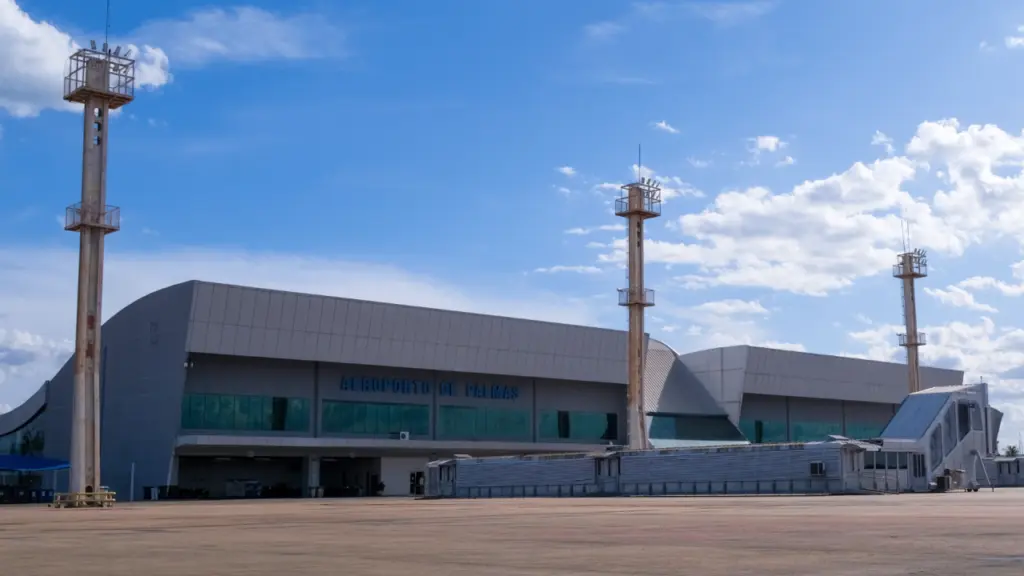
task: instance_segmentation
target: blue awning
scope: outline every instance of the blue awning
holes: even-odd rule
[[[7,455],[0,455],[0,471],[33,472],[59,470],[67,469],[70,465],[66,461],[44,458],[27,456]]]

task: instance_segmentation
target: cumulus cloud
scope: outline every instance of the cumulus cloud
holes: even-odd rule
[[[768,288],[818,296],[851,286],[855,280],[888,271],[902,247],[901,218],[913,225],[915,245],[947,257],[961,256],[967,247],[1004,237],[1024,242],[1024,136],[1011,134],[993,125],[961,126],[955,119],[921,123],[902,156],[891,156],[868,163],[858,162],[842,173],[796,185],[790,192],[776,193],[764,187],[725,191],[703,212],[680,216],[676,227],[684,241],[648,241],[648,262],[694,266],[694,272],[677,276],[679,284],[694,289],[721,285]],[[928,169],[943,173],[942,183],[949,186],[928,195],[911,195],[905,188]],[[622,241],[600,256],[601,261],[618,262],[625,258]],[[991,281],[973,280],[980,287],[983,283],[1006,290],[1014,289]],[[766,149],[778,145],[768,141],[761,143]]]
[[[686,4],[695,14],[720,26],[731,26],[762,17],[772,11],[776,7],[776,2],[755,0],[756,1],[722,2],[711,1],[690,3]]]
[[[958,286],[950,286],[945,289],[941,289],[926,287],[924,290],[927,294],[935,298],[939,301],[950,306],[959,307],[977,311],[993,313],[998,312],[995,308],[989,305],[977,302],[973,295],[969,292]]]
[[[587,235],[599,231],[606,231],[619,232],[627,230],[624,224],[609,224],[607,225],[603,225],[591,227],[578,227],[569,229],[565,231],[565,234],[574,235]]]
[[[598,274],[602,272],[602,269],[595,266],[579,265],[554,265],[556,266],[536,268],[533,272],[540,273],[550,274],[565,273],[592,274]]]
[[[655,129],[673,134],[678,134],[679,130],[672,126],[668,123],[663,120],[656,122],[652,123],[652,125]]]
[[[570,166],[563,166],[556,168],[556,172],[557,171],[565,176],[570,177],[574,176],[576,174],[576,170]]]
[[[881,132],[876,130],[872,138],[871,143],[873,145],[882,147],[885,151],[887,155],[893,155],[895,151],[892,138]]]
[[[218,62],[249,63],[270,60],[345,56],[344,32],[320,16],[309,14],[283,16],[254,7],[239,7],[230,9],[214,8],[193,11],[183,18],[151,21],[130,32],[115,35],[112,41],[132,50],[136,65],[136,88],[157,88],[172,81],[170,65],[196,67]],[[62,101],[65,69],[69,56],[84,45],[89,38],[75,38],[51,23],[34,19],[13,0],[0,0],[0,70],[0,107],[15,117],[34,117],[44,110],[75,111],[82,107]]]
[[[184,249],[153,253],[108,251],[104,289],[104,318],[108,318],[129,303],[150,292],[183,281],[198,279],[304,292],[589,325],[600,325],[600,311],[607,307],[591,301],[560,296],[537,290],[455,286],[429,276],[414,274],[392,266],[283,254],[266,254],[219,250]],[[34,392],[44,380],[51,378],[71,353],[75,312],[77,251],[13,247],[0,249],[0,347],[0,403],[17,405]]]
[[[176,66],[203,66],[217,61],[247,63],[281,60],[298,60],[343,57],[347,55],[345,31],[323,16],[311,13],[284,15],[249,6],[227,8],[213,7],[193,11],[179,19],[163,19],[146,22],[129,36],[163,47]]]

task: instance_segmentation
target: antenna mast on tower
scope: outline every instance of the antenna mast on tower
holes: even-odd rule
[[[84,104],[81,201],[66,208],[65,229],[80,233],[80,246],[74,367],[72,440],[70,454],[69,493],[61,505],[75,506],[104,505],[110,502],[109,494],[101,493],[101,402],[100,383],[102,348],[101,337],[103,272],[105,236],[120,229],[120,208],[106,205],[107,162],[109,137],[109,112],[131,102],[134,97],[135,63],[129,50],[122,54],[120,45],[112,50],[106,42],[98,50],[95,41],[90,41],[90,47],[80,49],[70,56],[68,72],[64,79],[64,100]],[[107,4],[107,28],[109,32],[109,0]]]
[[[926,344],[925,334],[918,331],[916,308],[915,279],[927,277],[927,255],[923,249],[911,249],[910,224],[901,220],[901,231],[904,252],[897,256],[897,262],[893,267],[893,276],[901,280],[903,317],[906,331],[898,335],[899,345],[906,348],[908,372],[908,393],[912,394],[921,390],[919,362],[919,347]]]
[[[628,307],[629,319],[627,362],[628,372],[627,397],[627,444],[630,449],[648,449],[643,396],[643,380],[645,353],[645,336],[644,321],[645,309],[655,304],[654,291],[646,288],[644,284],[644,220],[661,216],[661,185],[652,179],[643,177],[641,161],[638,150],[637,182],[621,186],[625,194],[616,200],[615,214],[627,219],[628,236],[627,287],[618,289],[619,305]]]

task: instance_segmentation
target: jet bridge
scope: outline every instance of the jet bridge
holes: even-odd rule
[[[987,383],[970,385],[931,388],[908,395],[881,435],[881,453],[897,453],[897,458],[887,457],[898,462],[895,470],[887,468],[884,473],[895,476],[895,483],[914,491],[937,490],[964,488],[976,491],[981,485],[978,475],[986,473],[980,462],[991,454],[992,436],[989,420],[990,414]]]

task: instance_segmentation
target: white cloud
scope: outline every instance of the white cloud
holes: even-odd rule
[[[673,134],[678,134],[679,130],[667,123],[667,122],[664,120],[652,123],[652,125],[655,129],[667,132]]]
[[[566,234],[573,235],[587,235],[597,231],[612,231],[616,232],[625,230],[626,228],[624,224],[609,224],[607,225],[603,225],[585,228],[581,227],[572,228],[565,231]]]
[[[757,136],[749,139],[752,150],[759,152],[763,151],[774,152],[782,149],[786,147],[787,143],[781,140],[779,137],[771,135],[765,135],[763,136]]]
[[[563,166],[556,168],[558,172],[568,177],[572,177],[577,173],[575,169],[570,166]]]
[[[1005,37],[1005,44],[1007,48],[1013,49],[1020,48],[1024,48],[1024,35],[1013,35]],[[1016,29],[1019,34],[1024,34],[1024,26],[1020,26]]]
[[[699,313],[709,313],[717,315],[727,315],[731,316],[743,314],[750,314],[767,315],[768,311],[757,301],[747,301],[736,299],[705,302],[690,309]]]
[[[687,160],[688,163],[695,168],[705,168],[711,165],[711,161],[707,160],[698,159],[693,157],[688,157]]]
[[[923,326],[922,330],[927,333],[927,345],[920,348],[921,360],[923,365],[937,365],[965,371],[965,382],[975,382],[982,378],[991,385],[994,404],[1016,410],[1024,406],[1024,374],[1017,373],[1024,364],[1024,330],[1014,327],[998,328],[993,320],[983,316],[977,323],[952,322],[942,325]],[[879,325],[865,330],[851,333],[851,339],[866,347],[867,352],[863,355],[851,354],[881,361],[902,361],[902,352],[897,343],[897,334],[903,331],[903,327],[895,325]],[[1024,419],[1017,419],[1013,426],[1024,429]]]
[[[202,66],[217,61],[247,63],[270,60],[344,56],[344,32],[322,17],[310,14],[282,16],[254,7],[237,7],[228,9],[212,8],[192,12],[182,19],[166,19],[147,22],[134,31],[116,36],[112,41],[132,50],[136,65],[136,88],[157,88],[171,82],[170,66]],[[15,0],[0,0],[0,70],[0,107],[15,117],[34,117],[44,110],[78,111],[82,106],[62,101],[64,70],[69,57],[87,38],[75,38],[50,23],[35,20],[18,6]]]
[[[275,60],[297,60],[344,57],[347,53],[345,31],[321,15],[309,13],[282,15],[254,7],[243,6],[228,8],[206,8],[190,12],[183,19],[164,19],[147,22],[133,32],[130,36],[164,48],[176,66],[202,66],[217,61],[248,63]]]
[[[536,268],[533,272],[550,274],[557,273],[599,274],[603,270],[595,266],[575,265],[556,265],[556,266]]]
[[[595,23],[589,24],[584,27],[584,32],[587,38],[598,40],[605,40],[616,36],[622,33],[626,29],[621,24],[609,21]]]
[[[895,151],[892,138],[888,136],[877,129],[872,138],[871,143],[873,145],[883,147],[887,155],[893,155]]]
[[[1021,282],[1015,284],[1002,281],[992,277],[987,277],[977,276],[968,278],[958,283],[957,287],[967,290],[973,290],[977,291],[990,289],[996,290],[1005,296],[1019,296],[1024,294],[1024,260],[1011,266],[1012,276]]]
[[[781,167],[788,166],[795,164],[795,159],[791,156],[787,155],[780,160],[776,164],[777,167]]]
[[[750,159],[744,163],[752,166],[759,164],[763,153],[774,153],[779,152],[788,146],[788,143],[773,135],[764,135],[753,137],[747,139],[748,144],[747,148],[750,154]],[[784,158],[782,162],[787,161]]]
[[[720,26],[730,26],[761,17],[772,11],[777,3],[769,1],[710,2],[697,2],[687,5],[698,15]]]
[[[660,314],[672,318],[672,322],[664,322],[673,329],[665,330],[663,326],[657,329],[665,334],[658,335],[680,352],[698,349],[745,344],[795,350],[804,348],[800,344],[781,342],[773,339],[760,323],[771,314],[760,302],[755,300],[727,299],[706,302],[691,306],[678,306],[659,297],[658,309]],[[679,325],[689,323],[688,329],[682,332],[677,329]]]
[[[582,299],[569,298],[540,291],[451,285],[435,278],[410,273],[396,267],[284,254],[264,254],[222,250],[185,249],[153,253],[108,251],[104,287],[104,318],[108,318],[121,308],[145,294],[179,282],[196,279],[423,306],[489,313],[595,326],[605,305]],[[43,381],[52,377],[72,351],[73,319],[75,314],[77,250],[53,250],[24,247],[0,248],[0,350],[5,356],[0,361],[0,402],[16,406],[36,390]]]
[[[7,404],[0,404],[0,414],[3,414],[12,410],[12,409],[11,405]]]
[[[36,21],[19,7],[15,0],[0,0],[0,54],[4,55],[0,60],[0,107],[15,117],[31,117],[46,109],[81,111],[81,106],[62,101],[65,67],[71,54],[81,47],[65,32],[47,22]],[[144,44],[131,44],[137,60],[136,86],[143,88],[158,87],[170,81],[166,55],[161,49]]]
[[[635,178],[650,178],[656,180],[661,185],[662,201],[680,197],[689,197],[700,198],[705,196],[704,192],[698,189],[681,178],[677,176],[672,176],[660,175],[648,166],[641,167],[634,163],[631,168]]]
[[[1010,134],[993,125],[961,127],[955,119],[921,123],[906,148],[908,155],[888,157],[868,163],[856,162],[845,172],[799,184],[787,193],[774,193],[763,186],[720,193],[704,211],[680,216],[676,228],[683,241],[649,240],[646,246],[648,262],[694,266],[676,279],[686,288],[703,288],[722,285],[768,288],[818,296],[852,285],[855,280],[888,271],[902,247],[901,216],[913,226],[915,244],[943,257],[959,257],[967,247],[1006,237],[1024,244],[1024,136]],[[927,170],[944,172],[943,189],[912,195],[903,188]],[[624,261],[624,240],[598,257],[605,262]],[[1009,291],[1016,290],[993,282],[973,280]],[[778,145],[767,139],[760,144],[765,150]]]
[[[924,291],[941,302],[950,306],[966,308],[972,310],[993,313],[998,312],[995,308],[989,305],[977,302],[971,293],[957,286],[950,286],[945,289],[930,288],[926,287]]]

